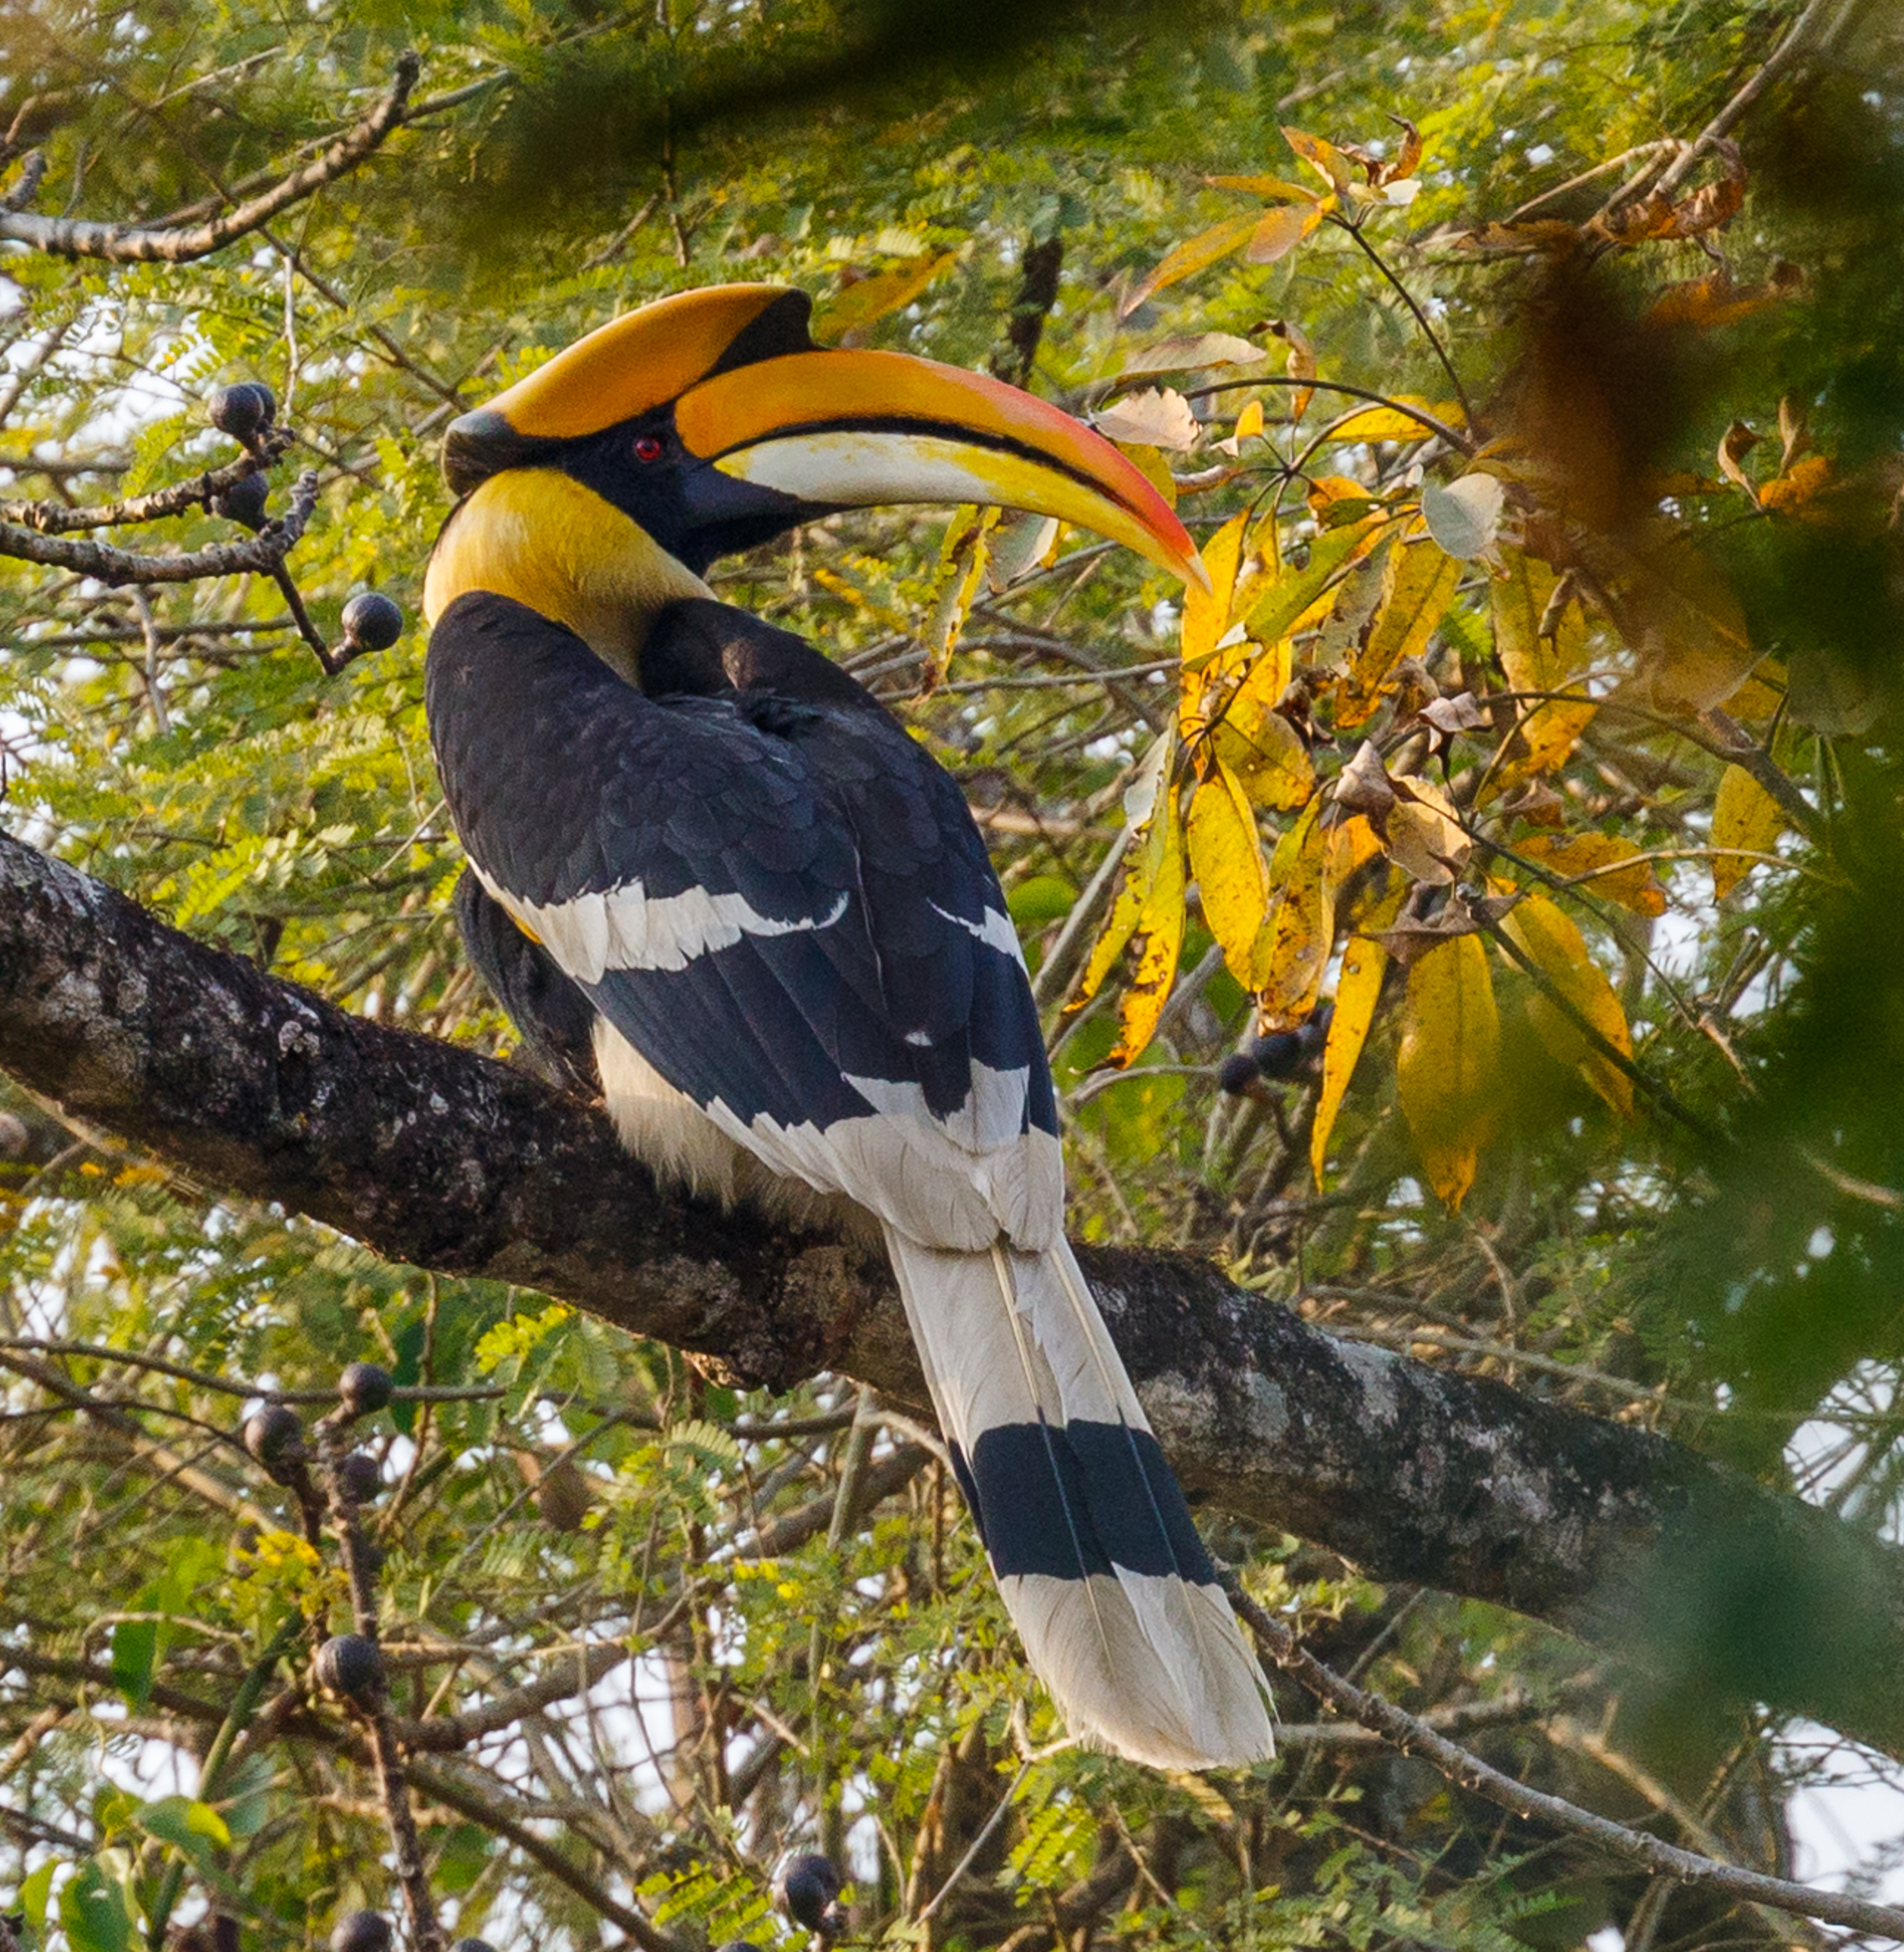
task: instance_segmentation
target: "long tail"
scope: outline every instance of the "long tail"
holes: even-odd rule
[[[933,1399],[965,1494],[1030,1663],[1075,1731],[1124,1756],[1158,1766],[1194,1769],[1250,1763],[1274,1753],[1269,1691],[1240,1631],[1074,1256],[1063,1242],[1048,1252],[956,1253],[925,1247],[887,1228],[886,1240]]]

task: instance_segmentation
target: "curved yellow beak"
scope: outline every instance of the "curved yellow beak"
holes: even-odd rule
[[[680,293],[642,308],[593,332],[447,430],[443,459],[452,486],[464,494],[499,470],[560,465],[566,444],[589,442],[631,421],[670,412],[686,458],[733,486],[709,496],[705,474],[696,512],[755,536],[830,509],[903,502],[996,504],[1052,516],[1128,546],[1174,575],[1208,588],[1208,578],[1192,540],[1163,497],[1116,447],[1058,409],[1006,384],[970,371],[897,353],[814,349],[806,330],[811,301],[801,291],[767,285],[733,285]],[[785,518],[761,530],[746,521],[764,514]],[[751,509],[742,500],[747,486],[760,491]]]
[[[686,450],[727,476],[818,507],[843,508],[903,502],[995,504],[1054,517],[1129,546],[1174,576],[1208,588],[1208,577],[1192,540],[1165,499],[1136,467],[1108,441],[1047,402],[984,375],[908,355],[872,351],[817,351],[765,360],[714,376],[687,389],[674,403],[675,428]]]

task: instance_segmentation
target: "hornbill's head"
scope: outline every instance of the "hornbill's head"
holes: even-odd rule
[[[1127,545],[1180,577],[1205,580],[1191,540],[1162,497],[1117,449],[1058,410],[1013,387],[965,370],[893,352],[816,349],[807,331],[811,302],[803,292],[745,284],[689,292],[646,306],[595,331],[448,430],[443,461],[451,486],[464,499],[432,566],[432,615],[464,583],[454,545],[471,554],[474,536],[543,526],[565,556],[658,549],[671,571],[698,574],[714,558],[843,508],[908,502],[996,504],[1053,516]],[[669,578],[652,567],[635,578],[664,592]],[[487,502],[483,523],[464,521]]]

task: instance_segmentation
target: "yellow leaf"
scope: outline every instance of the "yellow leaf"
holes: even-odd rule
[[[1306,1020],[1313,1011],[1333,941],[1334,890],[1327,877],[1327,837],[1320,822],[1321,800],[1315,799],[1280,841],[1270,865],[1270,906],[1252,953],[1252,987],[1257,990],[1259,1023],[1265,1031],[1293,1027]]]
[[[1126,297],[1120,308],[1119,317],[1127,317],[1154,293],[1202,270],[1240,246],[1249,238],[1258,224],[1258,214],[1252,211],[1226,221],[1173,247],[1148,276]]]
[[[1523,750],[1491,778],[1482,799],[1490,799],[1525,780],[1553,770],[1562,764],[1599,708],[1589,699],[1577,702],[1552,699],[1534,705],[1515,727]]]
[[[1305,805],[1315,790],[1315,775],[1308,751],[1288,721],[1273,709],[1287,685],[1287,646],[1264,652],[1214,724],[1211,746],[1219,762],[1233,770],[1252,802],[1274,810],[1289,810]]]
[[[1786,822],[1778,804],[1746,770],[1735,765],[1728,765],[1722,775],[1715,801],[1711,829],[1711,842],[1715,849],[1742,850],[1740,854],[1718,853],[1712,862],[1715,899],[1723,899],[1756,864],[1742,856],[1769,852]]]
[[[1358,813],[1327,829],[1327,877],[1332,886],[1340,888],[1346,885],[1351,876],[1382,851],[1380,842],[1367,816]]]
[[[1386,818],[1386,849],[1391,859],[1415,881],[1430,886],[1450,885],[1466,862],[1473,846],[1446,796],[1424,777],[1396,777],[1390,781],[1396,797]]]
[[[1270,208],[1263,213],[1243,254],[1247,262],[1260,264],[1274,262],[1283,257],[1315,232],[1335,205],[1333,197],[1325,197],[1310,205],[1292,204]]]
[[[1528,890],[1502,921],[1502,929],[1599,1034],[1630,1059],[1632,1044],[1624,1011],[1612,984],[1593,959],[1578,928],[1559,907],[1539,890]],[[1592,1088],[1624,1119],[1634,1116],[1631,1077],[1589,1043],[1576,1024],[1547,997],[1537,994],[1528,999],[1528,1018],[1549,1053],[1563,1065],[1577,1066]]]
[[[996,508],[961,507],[948,527],[941,549],[939,587],[925,636],[928,659],[921,681],[921,693],[929,695],[943,678],[986,570],[990,558],[990,536],[1002,513]]]
[[[1252,399],[1246,405],[1237,417],[1232,437],[1240,443],[1244,439],[1262,436],[1265,425],[1265,410],[1261,399]]]
[[[1359,656],[1380,609],[1395,567],[1395,555],[1390,539],[1385,536],[1368,554],[1349,563],[1337,585],[1306,661],[1316,669],[1346,669]],[[1296,629],[1305,628],[1305,620],[1299,619]]]
[[[1310,1157],[1318,1190],[1322,1190],[1327,1141],[1365,1043],[1378,1001],[1388,962],[1387,951],[1370,935],[1393,923],[1407,892],[1407,884],[1399,881],[1362,918],[1362,927],[1371,933],[1352,934],[1346,943],[1324,1055],[1321,1080],[1311,1134]]]
[[[1505,555],[1505,574],[1491,585],[1496,649],[1510,689],[1524,693],[1560,692],[1577,677],[1587,663],[1587,627],[1579,605],[1571,601],[1563,605],[1547,636],[1541,633],[1559,579],[1549,568],[1515,550]],[[1597,711],[1596,704],[1584,698],[1577,703],[1570,699],[1528,699],[1521,702],[1512,756],[1493,771],[1480,793],[1483,802],[1561,765]]]
[[[1075,996],[1066,1006],[1068,1012],[1080,1009],[1094,996],[1133,935],[1162,867],[1174,818],[1171,748],[1160,740],[1131,791],[1140,795],[1147,789],[1152,797],[1149,812],[1127,799],[1129,818],[1138,822],[1127,842],[1122,882],[1109,915],[1087,962]]]
[[[1549,566],[1515,549],[1504,552],[1505,572],[1490,585],[1496,649],[1512,689],[1527,693],[1555,690],[1569,674],[1560,669],[1554,640],[1541,637],[1539,627],[1558,577]]]
[[[1177,486],[1163,449],[1154,446],[1133,443],[1121,448],[1126,456],[1140,470],[1171,507],[1176,507]]]
[[[1731,717],[1744,723],[1770,718],[1786,701],[1789,677],[1785,664],[1776,659],[1763,660],[1727,703],[1727,710]]]
[[[1233,518],[1210,537],[1201,553],[1212,588],[1207,593],[1193,583],[1185,585],[1180,633],[1181,654],[1186,669],[1209,658],[1228,629],[1244,539],[1250,518],[1246,514]]]
[[[1486,955],[1478,937],[1457,937],[1429,950],[1410,968],[1397,1062],[1399,1099],[1431,1186],[1443,1201],[1457,1211],[1474,1180],[1480,1152],[1491,1137],[1498,1118],[1499,1019]]]
[[[1161,834],[1161,858],[1136,919],[1137,967],[1120,1003],[1120,1041],[1104,1061],[1107,1066],[1127,1066],[1140,1056],[1152,1039],[1174,986],[1184,934],[1186,878],[1183,843],[1177,793],[1167,780],[1154,821]]]
[[[1761,506],[1768,511],[1781,514],[1795,514],[1812,500],[1833,477],[1833,465],[1827,458],[1814,455],[1796,461],[1787,472],[1764,486],[1758,495]]]
[[[1261,197],[1289,201],[1310,202],[1315,199],[1315,192],[1308,188],[1273,176],[1262,175],[1221,175],[1205,179],[1212,187],[1233,189]]]
[[[1287,343],[1290,349],[1286,363],[1288,377],[1298,380],[1315,380],[1320,368],[1314,348],[1298,327],[1287,321],[1278,320],[1271,323],[1270,330]],[[1291,421],[1300,421],[1313,397],[1313,388],[1299,386],[1290,393],[1288,411]]]
[[[1404,658],[1419,656],[1452,601],[1462,573],[1462,565],[1430,540],[1419,538],[1393,550],[1380,608],[1338,695],[1335,721],[1340,728],[1362,724],[1372,715],[1389,674]]]
[[[905,261],[886,271],[858,277],[817,306],[812,324],[815,336],[830,342],[847,333],[857,330],[902,308],[956,261],[957,252],[930,253]]]
[[[1419,406],[1443,426],[1459,428],[1465,424],[1458,402],[1430,403],[1417,396],[1399,395],[1389,405],[1368,407],[1354,413],[1330,430],[1330,439],[1345,442],[1400,442],[1418,440],[1429,436],[1435,430],[1409,408]]]
[[[1198,884],[1202,913],[1233,974],[1246,984],[1249,981],[1252,952],[1267,906],[1267,886],[1260,843],[1253,812],[1238,780],[1221,764],[1196,788],[1186,824],[1190,869]]]
[[[1308,562],[1300,571],[1285,567],[1252,602],[1246,621],[1248,633],[1256,643],[1271,643],[1289,637],[1313,605],[1329,602],[1333,583],[1348,562],[1368,551],[1389,524],[1386,513],[1366,516],[1343,527],[1326,530],[1311,543]]]
[[[1665,893],[1656,879],[1651,862],[1636,858],[1639,852],[1627,843],[1598,833],[1566,836],[1536,836],[1518,843],[1517,851],[1563,880],[1580,881],[1589,892],[1605,896],[1640,913],[1652,917],[1665,913]]]
[[[1349,160],[1326,140],[1283,125],[1280,131],[1296,155],[1329,182],[1338,195],[1346,192],[1355,175]]]

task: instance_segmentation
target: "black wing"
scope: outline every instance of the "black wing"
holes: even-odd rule
[[[446,790],[471,859],[482,881],[661,1075],[775,1168],[844,1192],[930,1243],[980,1246],[1002,1227],[1027,1243],[1055,1234],[1062,1217],[1055,1109],[1035,1012],[995,875],[957,787],[893,719],[860,693],[799,699],[778,688],[652,699],[622,681],[573,633],[505,597],[472,593],[449,607],[433,633],[427,674],[429,718]],[[730,611],[733,632],[783,634]]]

